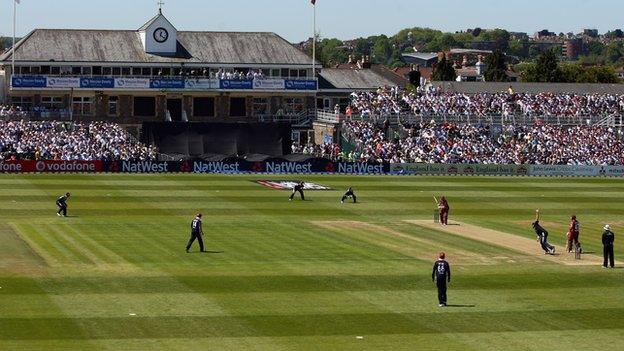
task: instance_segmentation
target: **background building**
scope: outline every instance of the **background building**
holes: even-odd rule
[[[314,111],[317,81],[312,71],[312,59],[275,33],[211,32],[181,32],[160,12],[137,30],[84,30],[36,29],[17,43],[15,49],[0,55],[0,98],[7,102],[20,106],[36,117],[70,118],[76,120],[92,120],[111,119],[123,124],[136,124],[148,121],[206,121],[227,122],[254,121],[271,116],[304,117]],[[15,73],[10,65],[15,54]]]

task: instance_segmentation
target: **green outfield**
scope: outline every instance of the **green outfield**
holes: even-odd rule
[[[376,177],[310,176],[303,179],[330,187],[334,190],[307,192],[308,201],[288,201],[289,192],[269,189],[251,181],[302,178],[286,176],[123,175],[1,175],[0,184],[0,350],[489,350],[623,350],[624,342],[624,269],[607,270],[589,260],[580,265],[545,258],[530,227],[536,207],[543,210],[543,222],[559,252],[563,252],[564,236],[569,215],[577,213],[582,227],[581,240],[587,253],[602,256],[601,229],[608,222],[616,233],[616,265],[624,266],[624,181],[615,179],[440,177]],[[449,197],[452,220],[513,235],[534,242],[535,252],[420,225],[418,220],[432,220],[434,194]],[[436,252],[446,250],[453,271],[448,308],[439,308],[430,273]],[[208,254],[184,253],[190,222],[197,211],[203,212]],[[56,217],[55,198],[69,190],[69,218]],[[346,187],[354,186],[361,204],[339,203]]]

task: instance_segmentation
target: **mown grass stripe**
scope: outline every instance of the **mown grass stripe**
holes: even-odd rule
[[[128,262],[120,256],[97,241],[89,236],[91,232],[87,229],[80,226],[64,226],[64,232],[69,232],[72,234],[66,234],[72,237],[81,245],[91,252],[92,254],[96,256],[98,261],[102,261],[107,264],[127,264]]]
[[[190,317],[84,318],[0,319],[0,340],[33,340],[44,339],[57,340],[86,338],[82,330],[90,331],[89,339],[134,338],[250,337],[267,336],[271,337],[298,336],[344,335],[443,334],[450,330],[459,333],[596,330],[624,329],[624,308],[582,310],[578,309],[517,312],[513,314],[502,312],[491,313],[485,312],[470,312],[443,314],[439,313],[408,313],[398,314],[390,313],[275,316],[203,317]]]

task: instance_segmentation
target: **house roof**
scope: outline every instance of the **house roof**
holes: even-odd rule
[[[297,49],[287,41],[275,33],[261,32],[178,32],[178,48],[179,54],[174,57],[167,57],[145,53],[138,31],[128,30],[77,30],[55,29],[38,29],[33,31],[16,44],[16,61],[55,62],[102,62],[173,63],[177,62],[192,63],[259,64],[311,65],[311,58]],[[9,51],[0,56],[0,61],[10,61],[13,51]],[[155,16],[147,25],[159,16]]]
[[[414,53],[405,53],[401,55],[404,57],[427,61],[439,58],[438,57],[438,53],[424,52],[418,52]]]
[[[362,90],[368,90],[377,89],[383,86],[392,86],[396,85],[392,81],[369,69],[341,69],[332,68],[328,69],[323,69],[320,74],[319,88],[324,89]]]
[[[144,31],[148,29],[157,19],[162,18],[174,28],[175,28],[167,18],[159,11],[159,13],[139,28],[139,31]]]

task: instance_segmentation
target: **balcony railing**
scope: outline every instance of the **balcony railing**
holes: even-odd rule
[[[376,123],[381,123],[387,120],[389,124],[410,124],[427,123],[433,121],[438,124],[444,123],[485,124],[498,124],[531,125],[537,123],[541,123],[557,125],[592,125],[616,127],[620,127],[624,126],[624,121],[622,116],[609,116],[599,115],[591,116],[587,115],[577,116],[534,116],[519,114],[504,115],[500,114],[478,115],[429,115],[399,114],[377,114],[363,115],[355,114],[350,116],[330,110],[317,110],[317,121],[337,124],[346,120],[357,121],[366,121]]]

